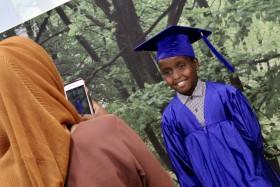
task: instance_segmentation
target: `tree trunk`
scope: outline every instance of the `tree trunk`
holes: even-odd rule
[[[278,175],[280,176],[280,168],[279,163],[277,157],[276,157],[272,159],[269,159],[268,161]]]
[[[51,13],[51,11],[48,11],[47,14],[48,16],[44,18],[44,20],[41,24],[39,28],[39,30],[35,39],[36,42],[39,43],[39,41],[42,35],[46,30],[46,27],[48,23]],[[32,37],[34,35],[32,31],[32,28],[30,24],[28,26],[27,24],[27,28],[26,26],[28,32],[27,32],[30,37],[32,33]]]
[[[139,40],[144,34],[139,22],[132,0],[123,0],[121,1],[117,0],[113,0],[112,3],[115,9],[113,13],[110,12],[108,7],[111,5],[107,1],[103,0],[95,0],[96,4],[100,7],[107,16],[109,20],[116,22],[116,30],[115,34],[117,43],[120,50],[125,49],[121,56],[124,60],[127,67],[130,71],[135,81],[139,88],[144,88],[144,83],[150,83],[148,84],[156,83],[162,81],[162,78],[159,73],[155,63],[149,53],[141,52],[133,52],[134,47],[139,44]]]
[[[184,6],[185,6],[186,2],[186,0],[173,0],[171,4],[171,5],[173,4],[175,5],[169,13],[168,16],[168,21],[167,25],[177,25],[178,22],[182,14]]]
[[[160,157],[160,158],[166,166],[168,170],[173,171],[173,169],[168,156],[166,152],[162,146],[162,145],[158,140],[158,139],[153,130],[153,129],[150,124],[147,124],[144,130],[145,130],[146,133],[149,139],[153,145],[156,151]]]

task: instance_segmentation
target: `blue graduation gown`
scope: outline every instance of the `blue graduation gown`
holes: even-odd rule
[[[163,113],[162,124],[162,131],[168,154],[180,184],[183,187],[189,186],[222,187],[241,187],[245,186],[256,187],[275,187],[280,186],[280,178],[270,166],[264,156],[262,144],[262,138],[259,123],[254,113],[247,100],[241,92],[232,86],[211,82],[206,82],[206,91],[204,109],[205,127],[202,126],[191,111],[175,96]]]

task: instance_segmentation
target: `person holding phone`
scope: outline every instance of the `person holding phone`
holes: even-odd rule
[[[67,183],[68,187],[75,186],[100,186],[104,187],[108,186],[173,186],[173,181],[156,158],[148,149],[136,133],[123,121],[117,116],[110,114],[98,104],[94,102],[95,115],[86,115],[89,120],[84,121],[75,108],[65,97],[63,81],[52,60],[45,50],[31,39],[16,36],[0,41],[0,170],[0,180],[1,186],[16,187],[41,187],[45,186],[56,187],[62,187]],[[72,139],[68,127],[75,126],[76,130],[72,129]],[[69,157],[71,157],[71,161],[69,165]]]

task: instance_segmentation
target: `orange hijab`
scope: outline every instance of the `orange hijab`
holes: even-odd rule
[[[0,180],[1,186],[16,187],[22,186],[25,187],[40,187],[45,186],[50,187],[63,186],[66,178],[69,155],[70,139],[70,134],[65,125],[78,123],[82,120],[72,105],[65,99],[63,83],[61,78],[53,62],[47,52],[40,46],[30,39],[22,37],[11,37],[0,42]]]

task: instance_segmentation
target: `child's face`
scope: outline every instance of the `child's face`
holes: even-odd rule
[[[191,58],[183,56],[177,56],[173,57],[170,57],[162,59],[159,60],[158,65],[161,72],[162,73],[165,80],[170,87],[176,91],[182,94],[190,96],[193,92],[196,86],[198,78],[197,73],[197,72],[199,68],[199,63],[197,59],[195,57],[193,61],[192,62]]]

